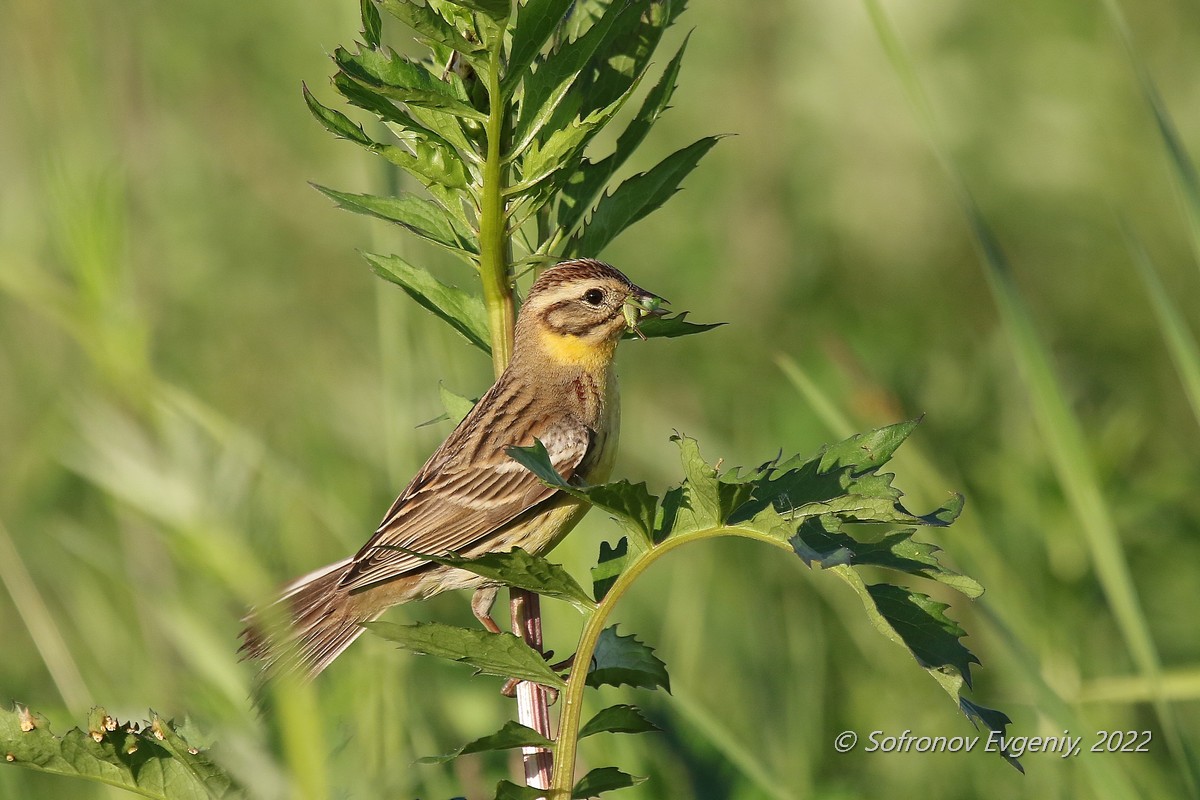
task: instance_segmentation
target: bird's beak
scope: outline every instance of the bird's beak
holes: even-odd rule
[[[669,312],[661,305],[670,302],[659,296],[637,287],[626,301],[623,311],[628,328],[644,340],[645,336],[639,329],[638,324],[647,317],[663,317]]]

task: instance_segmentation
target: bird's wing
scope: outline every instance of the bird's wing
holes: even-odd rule
[[[390,548],[396,546],[432,555],[467,551],[519,515],[555,493],[529,471],[504,453],[508,444],[531,446],[535,437],[543,443],[557,472],[569,480],[592,446],[591,430],[575,418],[565,417],[503,444],[498,436],[496,446],[462,464],[446,463],[442,470],[422,470],[389,511],[377,531],[355,557],[354,564],[341,581],[339,587],[353,591],[392,579],[430,562]],[[429,462],[439,460],[436,453]]]

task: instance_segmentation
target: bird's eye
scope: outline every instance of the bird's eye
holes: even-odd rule
[[[586,291],[583,296],[584,302],[592,306],[600,306],[604,296],[602,291],[597,288],[593,288]]]

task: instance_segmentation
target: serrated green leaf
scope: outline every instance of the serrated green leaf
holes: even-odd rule
[[[591,487],[574,485],[565,481],[555,469],[543,444],[536,438],[534,444],[528,447],[506,447],[507,455],[535,474],[543,483],[613,514],[622,525],[648,542],[655,519],[656,496],[650,494],[645,483],[633,484],[623,481]]]
[[[645,482],[633,484],[626,480],[589,487],[583,490],[587,499],[595,506],[614,515],[619,523],[631,533],[640,537],[649,543],[655,521],[658,498],[649,492]]]
[[[365,257],[375,274],[398,285],[420,305],[433,313],[461,334],[470,343],[486,353],[491,352],[485,311],[482,298],[441,282],[426,270],[412,265],[399,257],[365,253]]]
[[[360,15],[362,20],[364,41],[372,48],[378,48],[380,43],[381,23],[379,12],[372,0],[360,0]]]
[[[595,797],[604,792],[629,787],[644,782],[646,778],[626,774],[614,767],[600,767],[589,771],[574,787],[571,795],[573,800],[584,800]]]
[[[823,473],[839,468],[848,467],[859,473],[877,468],[889,461],[896,450],[911,434],[921,422],[922,417],[886,426],[866,433],[852,436],[840,442],[826,446],[820,453],[819,468]]]
[[[871,621],[884,636],[907,648],[921,666],[929,672],[973,723],[980,722],[1001,734],[1010,720],[1002,713],[978,706],[962,697],[963,685],[969,686],[969,665],[979,661],[959,640],[964,633],[961,628],[943,613],[946,606],[918,593],[887,584],[868,586],[857,571],[848,566],[840,565],[828,569],[848,583],[860,597]],[[1016,760],[1005,754],[1010,763],[1021,769]]]
[[[972,598],[982,595],[983,587],[975,580],[947,568],[940,563],[935,554],[941,550],[935,545],[916,541],[912,538],[917,529],[909,528],[888,532],[876,541],[861,541],[844,532],[839,519],[830,516],[808,518],[799,525],[794,536],[790,540],[797,554],[811,566],[815,563],[823,567],[840,564],[877,566],[938,581],[951,587]]]
[[[694,323],[686,321],[688,312],[683,312],[677,315],[662,317],[648,317],[638,322],[638,328],[642,335],[640,337],[632,331],[626,332],[622,338],[629,339],[675,338],[704,332],[724,325],[727,323]]]
[[[678,190],[683,179],[698,165],[699,161],[720,138],[710,136],[702,139],[674,153],[646,172],[634,176],[621,183],[612,193],[602,197],[595,210],[580,232],[564,247],[564,255],[571,256],[579,254],[597,255],[620,233],[662,205]]]
[[[669,536],[676,528],[679,523],[679,512],[687,505],[687,493],[684,486],[680,485],[669,489],[665,492],[656,515],[656,519],[652,537],[655,544],[659,543]]]
[[[597,687],[604,685],[618,686],[625,684],[636,687],[653,689],[660,686],[670,693],[669,676],[665,664],[654,655],[654,649],[640,642],[634,635],[621,636],[616,633],[617,625],[604,629],[598,638],[586,680],[588,686]]]
[[[438,185],[457,190],[468,189],[469,183],[466,167],[453,149],[440,146],[435,143],[421,140],[401,129],[392,132],[407,143],[411,150],[392,145],[378,145],[374,149],[390,162],[407,172],[428,189]]]
[[[636,81],[626,92],[609,105],[593,112],[582,118],[577,118],[558,126],[554,126],[544,143],[537,139],[521,161],[521,180],[518,190],[524,192],[537,187],[540,182],[555,175],[569,175],[576,169],[583,150],[595,135],[620,109],[637,87]]]
[[[422,623],[403,625],[387,622],[368,622],[363,625],[377,635],[413,652],[434,656],[470,665],[479,673],[530,681],[560,689],[565,688],[565,683],[549,666],[543,657],[514,635],[509,633],[491,633],[485,630],[464,628],[437,623]]]
[[[573,4],[574,0],[529,0],[518,8],[516,23],[512,31],[512,44],[502,85],[502,96],[508,97],[511,89],[518,85],[528,68]]]
[[[442,135],[421,124],[411,115],[406,112],[385,96],[352,79],[340,71],[331,79],[338,92],[352,104],[373,113],[386,123],[390,123],[389,128],[397,137],[406,140],[418,137],[422,140],[437,144],[458,154],[456,147]],[[397,129],[408,135],[403,136]]]
[[[456,425],[471,412],[474,406],[478,402],[478,398],[474,399],[455,393],[447,389],[444,384],[439,382],[439,395],[448,419]]]
[[[826,446],[815,456],[807,458],[796,456],[780,463],[769,463],[747,479],[754,486],[753,497],[730,516],[730,522],[741,524],[748,521],[762,532],[774,532],[782,516],[795,527],[807,518],[831,514],[848,521],[946,526],[955,519],[962,509],[962,496],[952,495],[943,507],[923,516],[908,511],[900,502],[902,493],[892,485],[893,475],[876,473],[920,421],[915,420],[888,426]],[[768,508],[772,508],[781,516],[772,516]]]
[[[613,2],[585,33],[573,42],[540,60],[535,71],[525,82],[518,120],[514,128],[510,155],[517,155],[524,151],[546,124],[578,75],[627,7],[624,3]]]
[[[595,734],[607,732],[612,733],[627,733],[634,734],[661,730],[658,726],[646,719],[636,706],[620,704],[604,708],[580,728],[577,738],[582,739]]]
[[[409,107],[407,112],[401,109],[391,98],[339,71],[333,78],[334,87],[353,104],[374,113],[384,121],[439,144],[458,153],[473,153],[473,145],[464,133],[462,121],[452,115],[427,108],[416,106]],[[389,126],[390,130],[396,131],[395,127]]]
[[[610,546],[607,541],[602,541],[597,565],[591,569],[591,573],[593,581],[593,595],[597,603],[601,602],[613,584],[629,563],[630,558],[627,538],[622,537],[615,546]]]
[[[379,0],[379,4],[390,14],[413,30],[419,37],[442,45],[456,52],[470,56],[483,51],[483,45],[468,41],[448,22],[429,5],[419,4],[410,0]]]
[[[214,764],[204,752],[197,749],[177,733],[175,725],[150,711],[151,720],[143,729],[113,720],[100,708],[94,709],[88,726],[92,733],[75,728],[60,738],[53,735],[45,718],[19,707],[11,711],[0,711],[0,750],[11,764],[45,772],[96,781],[123,788],[147,797],[175,800],[182,798],[213,800],[220,798],[240,798],[246,796],[230,776]]]
[[[557,130],[573,117],[587,117],[592,113],[611,104],[640,82],[647,70],[651,57],[672,17],[670,0],[649,0],[648,2],[628,3],[582,69],[546,125],[547,130]]]
[[[437,764],[446,763],[460,756],[481,752],[512,749],[525,746],[551,748],[554,742],[535,730],[526,726],[510,720],[497,732],[472,741],[447,754],[419,758],[417,764]]]
[[[967,686],[971,685],[970,664],[980,662],[960,641],[966,632],[944,614],[947,604],[935,601],[926,595],[890,584],[867,585],[867,591],[880,613],[898,634],[920,664],[927,669],[943,671],[952,669],[958,672]]]
[[[469,233],[457,230],[454,220],[448,217],[445,211],[432,203],[409,193],[402,193],[397,196],[382,196],[341,192],[315,184],[311,185],[334,201],[339,207],[396,223],[429,241],[469,258],[478,253],[477,245]]]
[[[966,698],[959,697],[960,709],[977,728],[982,725],[989,730],[998,733],[1000,737],[1006,737],[1007,727],[1012,722],[1010,718],[1002,712],[975,704]],[[1009,763],[1021,773],[1025,774],[1025,770],[1016,757],[1012,756],[1010,752],[1005,750],[1000,753]]]
[[[521,178],[513,192],[526,193],[536,189],[542,181],[567,169],[574,169],[573,156],[583,149],[597,130],[618,109],[615,104],[605,115],[597,114],[585,119],[576,119],[565,122],[563,126],[553,129],[544,143],[535,140],[521,161],[520,168]]]
[[[799,519],[826,514],[834,514],[843,520],[872,523],[912,523],[945,528],[956,518],[964,505],[961,495],[954,494],[945,505],[926,515],[917,515],[907,510],[898,500],[901,493],[891,485],[892,474],[856,478],[845,494],[822,501],[807,503],[797,507],[791,512],[794,518]]]
[[[450,72],[444,81],[431,74],[424,65],[407,60],[391,51],[365,50],[354,54],[340,47],[334,50],[334,59],[343,73],[386,97],[413,106],[441,111],[455,116],[480,122],[486,121],[486,115],[469,104],[466,93]]]
[[[561,203],[558,218],[559,227],[568,234],[573,234],[577,226],[613,176],[642,142],[645,136],[665,111],[676,87],[682,59],[689,39],[689,35],[669,63],[659,81],[647,95],[634,117],[621,133],[612,154],[597,162],[584,161],[576,172],[563,185],[560,197]]]
[[[314,117],[329,131],[335,135],[355,142],[369,148],[373,148],[376,144],[365,132],[361,126],[353,122],[341,112],[329,108],[318,102],[309,90],[306,85],[302,85],[303,95],[307,106]]]
[[[434,555],[416,552],[403,548],[397,549],[436,563],[465,570],[498,582],[545,596],[567,601],[583,612],[594,610],[596,605],[579,584],[559,565],[515,547],[510,552],[491,552],[474,559],[461,558],[455,555]]]
[[[679,504],[675,513],[675,522],[671,530],[693,530],[721,525],[729,519],[733,511],[744,505],[751,496],[754,486],[744,482],[730,482],[721,480],[715,468],[708,464],[700,454],[697,441],[691,437],[675,435],[670,438],[679,446],[685,477]]]

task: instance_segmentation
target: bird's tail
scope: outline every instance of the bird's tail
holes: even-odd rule
[[[269,606],[253,610],[242,620],[247,624],[241,633],[242,644],[239,650],[248,658],[262,660],[265,678],[287,673],[309,681],[320,673],[364,631],[362,624],[378,617],[382,609],[364,612],[355,596],[339,589],[339,584],[352,559],[346,559],[300,577],[284,587],[280,597]]]

